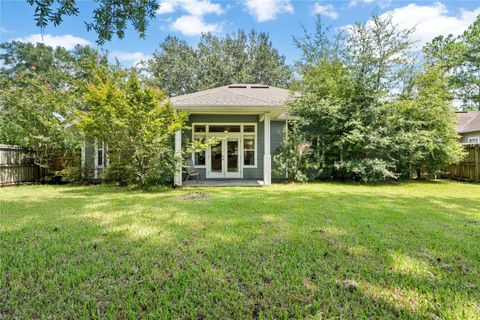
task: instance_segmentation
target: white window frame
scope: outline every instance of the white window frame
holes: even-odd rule
[[[96,167],[99,168],[104,168],[105,164],[105,145],[103,141],[96,141],[95,155]],[[98,164],[98,153],[101,149],[102,155],[102,164]]]
[[[207,162],[207,150],[204,150],[205,156],[205,164],[203,165],[196,165],[195,160],[195,155],[196,151],[192,152],[192,162],[194,167],[197,168],[206,168]],[[194,130],[194,126],[192,123],[192,141],[194,141],[195,137],[196,136],[200,136],[205,137],[206,140],[207,138],[207,127],[205,132],[201,132],[195,133]]]
[[[480,137],[469,137],[467,141],[468,144],[480,144]],[[476,140],[476,142],[472,142],[472,140]]]
[[[214,126],[219,125],[236,125],[240,126],[240,132],[229,133],[233,136],[239,136],[241,152],[240,153],[240,161],[242,165],[242,168],[257,168],[258,164],[258,123],[237,123],[231,122],[227,123],[221,122],[195,122],[191,124],[191,130],[192,142],[196,135],[202,135],[208,138],[227,136],[230,134],[223,134],[218,132],[212,133],[209,132],[209,126],[212,125]],[[254,143],[254,165],[244,165],[244,135],[254,135],[255,142]],[[207,168],[207,156],[205,160],[205,165],[195,165],[195,152],[192,152],[192,162],[195,168]],[[206,130],[205,132],[201,132],[195,133],[195,126],[205,126]],[[244,126],[254,126],[256,132],[244,132]]]

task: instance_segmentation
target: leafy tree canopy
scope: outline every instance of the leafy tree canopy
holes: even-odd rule
[[[291,72],[285,61],[285,57],[272,47],[267,33],[252,31],[248,34],[241,30],[232,34],[228,34],[223,38],[208,33],[202,35],[200,41],[196,47],[191,47],[184,41],[172,36],[167,37],[160,45],[160,49],[155,52],[146,69],[154,76],[153,82],[158,86],[165,89],[171,96],[202,90],[234,83],[261,83],[274,86],[287,87],[291,80]]]
[[[405,177],[420,169],[433,173],[440,171],[446,164],[457,161],[463,155],[454,128],[454,110],[443,73],[436,69],[427,69],[420,73],[412,72],[417,70],[415,56],[412,52],[413,42],[410,37],[412,30],[403,30],[393,23],[390,17],[373,16],[369,22],[352,26],[347,32],[329,34],[319,19],[314,33],[294,40],[303,53],[303,57],[297,64],[301,78],[295,86],[301,94],[289,104],[291,112],[297,116],[287,140],[275,160],[280,167],[289,171],[289,178],[303,180],[327,176],[368,181],[375,181]]]
[[[169,182],[177,168],[178,163],[173,146],[173,136],[176,131],[184,127],[185,115],[175,113],[164,91],[142,84],[133,70],[128,73],[122,70],[98,67],[94,69],[95,75],[94,81],[87,84],[85,93],[88,110],[78,113],[80,120],[77,124],[86,136],[96,138],[104,142],[108,149],[107,155],[109,163],[106,175],[108,179],[122,183],[133,183],[143,185],[160,183],[164,184]]]
[[[440,67],[444,70],[449,81],[449,87],[455,98],[462,102],[462,107],[466,110],[480,110],[480,15],[476,19],[464,33],[456,37],[451,35],[447,36],[438,36],[425,46],[424,51],[427,64]]]
[[[17,42],[1,43],[0,48],[4,50],[0,57],[0,143],[14,144],[31,148],[36,150],[36,163],[44,167],[48,167],[54,157],[61,155],[78,148],[82,139],[73,125],[77,119],[75,113],[79,110],[83,110],[86,106],[82,92],[83,84],[91,78],[90,65],[95,64],[106,64],[106,57],[90,47],[78,47],[70,52],[60,47],[53,48],[40,44],[33,44]]]
[[[150,19],[154,18],[155,13],[159,6],[158,0],[96,0],[97,5],[93,11],[93,18],[91,22],[84,22],[88,31],[92,30],[98,35],[97,43],[102,46],[106,41],[110,41],[115,34],[120,39],[124,38],[126,27],[131,24],[138,33],[140,37],[144,38]],[[77,4],[77,0],[26,0],[26,2],[35,8],[34,18],[38,27],[43,28],[52,22],[56,27],[62,23],[64,16],[71,16],[78,15],[80,10]]]

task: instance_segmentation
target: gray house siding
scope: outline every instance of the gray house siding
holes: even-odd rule
[[[263,179],[263,167],[264,145],[264,122],[259,120],[259,115],[227,115],[195,114],[190,116],[187,124],[190,128],[193,123],[257,123],[257,152],[256,156],[257,164],[256,168],[243,168],[243,179]],[[279,179],[284,179],[286,175],[276,175],[273,171],[274,166],[273,157],[277,150],[283,140],[285,121],[271,121],[271,148],[272,162],[272,178]],[[191,130],[184,130],[182,135],[183,145],[192,139],[192,134]],[[206,168],[197,168],[204,178],[206,175]]]
[[[259,115],[222,115],[200,114],[189,115],[187,126],[191,127],[192,123],[257,123],[257,143],[256,158],[257,164],[256,168],[243,168],[243,179],[263,179],[264,134],[264,122],[259,120]],[[276,174],[275,170],[275,165],[273,158],[281,144],[283,140],[285,125],[285,121],[271,121],[271,140],[272,170],[272,178],[276,180],[285,178],[285,174]],[[89,180],[93,180],[95,176],[95,150],[94,139],[87,137],[85,143],[85,155],[84,170],[85,178]],[[186,129],[182,131],[182,146],[183,148],[192,140],[192,133],[191,129]],[[198,168],[197,170],[201,172],[202,177],[206,177],[206,168]],[[97,174],[98,179],[102,178],[103,169],[99,168]]]
[[[103,168],[99,167],[95,168],[95,139],[90,137],[85,137],[85,154],[83,172],[83,178],[87,180],[103,180]],[[95,170],[96,172],[96,178],[95,175]]]
[[[94,143],[95,139],[90,137],[86,137],[85,142],[85,160],[84,167],[83,171],[85,179],[90,180],[94,179],[94,166],[95,156]]]

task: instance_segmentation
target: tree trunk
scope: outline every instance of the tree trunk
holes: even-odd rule
[[[417,180],[420,180],[421,178],[421,169],[419,168],[416,169]]]

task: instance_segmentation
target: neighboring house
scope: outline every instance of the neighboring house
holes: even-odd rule
[[[457,120],[457,131],[461,137],[460,142],[466,144],[480,144],[480,111],[471,111],[467,112],[456,112]]]
[[[287,111],[286,103],[290,96],[290,92],[286,89],[258,84],[233,84],[230,85],[178,96],[171,98],[175,110],[185,112],[189,115],[187,125],[191,129],[178,131],[175,136],[175,151],[179,152],[186,147],[189,141],[214,137],[220,138],[218,143],[209,147],[206,151],[191,154],[192,163],[204,179],[231,179],[262,180],[265,185],[271,184],[272,179],[286,179],[286,174],[275,174],[273,169],[272,158],[281,144],[286,131]],[[86,140],[85,144],[82,150],[82,164],[90,179],[101,179],[104,166],[106,165],[105,148],[102,143],[91,138]],[[175,185],[182,185],[182,175],[179,171],[175,176]]]
[[[180,151],[187,141],[194,139],[201,139],[213,137],[221,138],[218,144],[210,146],[205,152],[199,152],[192,154],[192,162],[196,169],[207,179],[247,179],[262,180],[265,185],[271,184],[272,179],[284,179],[286,174],[275,175],[272,163],[272,157],[280,146],[286,131],[287,110],[286,103],[290,95],[288,90],[275,87],[257,84],[234,84],[230,85],[179,96],[171,98],[175,109],[189,113],[188,125],[191,129],[177,132],[175,139],[176,152]],[[181,175],[177,173],[174,184],[181,185],[183,181]]]

